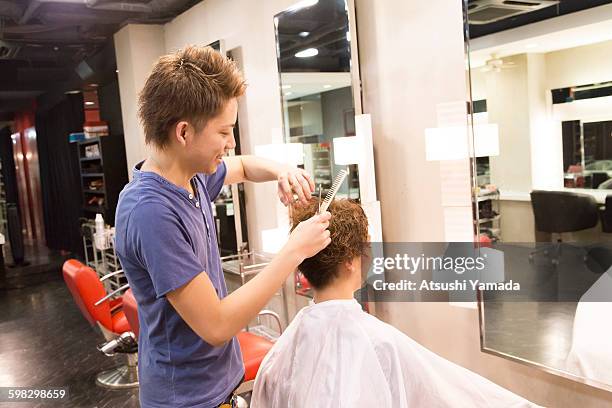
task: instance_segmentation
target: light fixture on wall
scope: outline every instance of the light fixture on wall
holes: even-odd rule
[[[302,143],[274,143],[255,146],[255,156],[261,157],[280,162],[294,166],[303,165],[304,163],[304,149]]]
[[[497,124],[480,124],[474,126],[474,149],[475,157],[484,157],[499,156],[499,129]]]
[[[313,57],[319,54],[318,49],[314,48],[309,48],[304,50],[303,50],[296,53],[295,56],[295,57],[300,58],[306,58]]]
[[[334,161],[335,165],[344,165],[359,164],[362,146],[361,140],[356,136],[350,136],[348,137],[343,137],[333,138],[333,147]]]
[[[450,126],[452,127],[429,128],[425,130],[426,161],[432,161],[459,160],[466,159],[469,155],[467,126]],[[474,147],[475,157],[482,157],[495,156],[499,155],[499,130],[497,124],[480,124],[474,126]]]

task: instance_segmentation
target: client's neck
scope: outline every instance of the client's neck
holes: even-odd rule
[[[319,303],[330,300],[349,299],[353,299],[355,290],[356,292],[355,283],[350,279],[345,279],[341,278],[337,278],[328,285],[323,288],[314,290],[314,302]]]

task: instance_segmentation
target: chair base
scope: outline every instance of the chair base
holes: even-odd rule
[[[100,386],[112,389],[119,389],[134,388],[139,386],[137,368],[136,366],[128,365],[124,365],[113,369],[105,371],[97,375],[96,382]]]

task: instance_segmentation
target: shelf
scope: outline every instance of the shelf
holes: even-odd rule
[[[501,217],[501,215],[496,215],[495,217],[491,218],[487,218],[479,219],[478,222],[480,224],[482,224],[496,221],[500,219]]]
[[[82,173],[81,176],[84,177],[103,177],[104,173]]]
[[[101,160],[101,157],[99,156],[96,156],[92,157],[84,157],[80,158],[80,161],[88,161]]]
[[[497,199],[499,198],[499,194],[498,192],[496,193],[489,194],[478,196],[477,198],[477,202],[481,202],[491,200]]]
[[[100,142],[99,141],[99,137],[95,137],[93,138],[89,138],[84,140],[78,141],[78,144],[81,145],[86,145],[96,143]]]

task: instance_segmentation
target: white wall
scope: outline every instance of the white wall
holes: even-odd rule
[[[158,25],[127,25],[114,35],[114,39],[118,73],[119,86],[126,152],[129,178],[132,177],[132,169],[135,164],[145,158],[147,154],[144,141],[144,133],[137,117],[137,102],[138,95],[155,62],[159,56],[164,54],[165,50],[163,32],[163,27]]]
[[[513,68],[503,69],[499,72],[492,71],[486,72],[487,104],[489,123],[499,124],[499,156],[490,157],[491,182],[497,185],[500,189],[516,191],[530,191],[532,182],[531,173],[531,148],[529,119],[530,111],[528,88],[528,63],[526,54],[523,54],[503,59],[509,63],[514,63]]]
[[[546,54],[547,77],[547,81],[546,85],[548,89],[552,89],[580,85],[584,85],[608,81],[612,81],[612,40],[600,43],[552,52]]]

